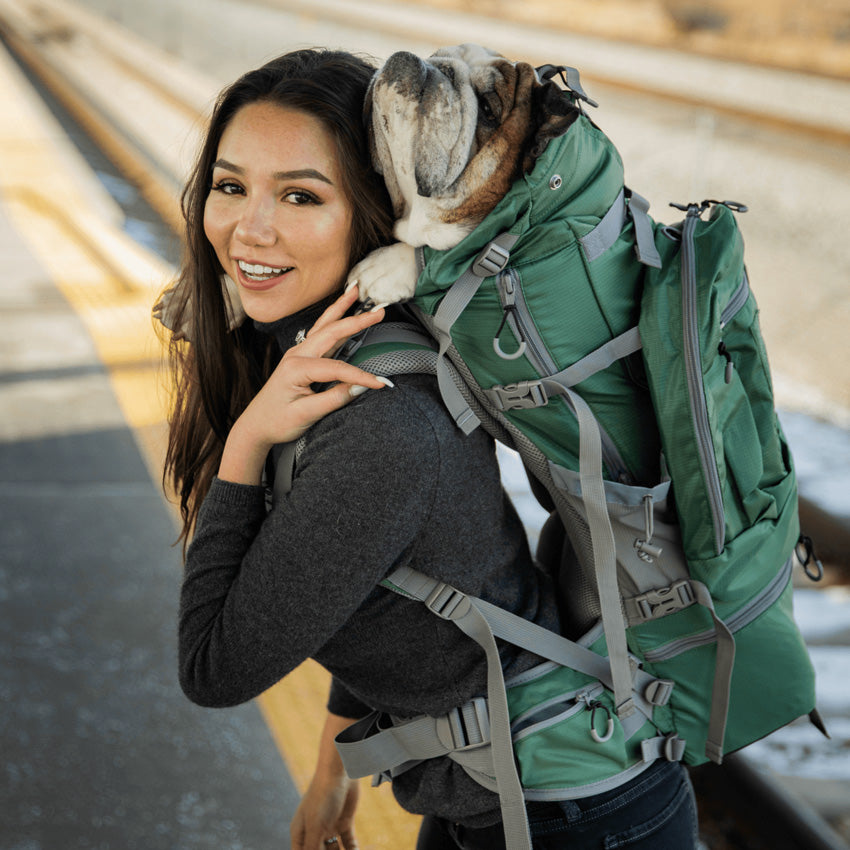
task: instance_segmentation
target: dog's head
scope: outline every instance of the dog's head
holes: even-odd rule
[[[529,170],[551,139],[565,132],[580,112],[556,83],[539,80],[534,68],[525,62],[512,63],[497,53],[473,44],[440,49],[425,61],[407,51],[393,54],[374,77],[367,99],[374,166],[382,173],[395,208],[397,237],[405,243],[443,249],[453,247],[495,207],[522,171]]]

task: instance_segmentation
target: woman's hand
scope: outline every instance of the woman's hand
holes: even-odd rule
[[[353,830],[353,817],[359,798],[359,783],[344,775],[332,777],[322,776],[317,772],[302,799],[294,815],[290,828],[292,850],[356,850],[359,846]],[[339,842],[325,843],[333,837],[337,837]]]
[[[235,423],[227,438],[218,474],[223,480],[246,484],[259,484],[266,456],[273,445],[295,440],[316,422],[331,412],[342,407],[366,389],[379,389],[387,385],[387,381],[345,362],[331,359],[333,355],[347,339],[381,320],[384,314],[382,309],[351,316],[344,315],[358,299],[357,287],[352,287],[331,305],[319,318],[301,343],[288,350],[264,386]],[[311,384],[339,382],[318,394],[311,389]]]
[[[293,818],[290,828],[292,850],[355,850],[359,847],[353,829],[353,817],[359,798],[359,783],[346,775],[334,742],[336,735],[355,721],[351,719],[328,713],[322,732],[318,751],[316,771]],[[336,837],[337,842],[326,843]]]

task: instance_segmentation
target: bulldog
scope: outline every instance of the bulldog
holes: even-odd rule
[[[441,250],[454,247],[493,210],[518,176],[532,168],[550,140],[566,132],[580,112],[565,92],[549,79],[541,81],[534,67],[525,62],[512,62],[496,52],[473,44],[442,48],[425,60],[405,51],[393,54],[374,76],[365,101],[373,166],[382,174],[394,208],[396,221],[394,233],[399,242],[372,252],[350,271],[348,285],[358,284],[362,302],[384,305],[412,297],[417,279],[415,248],[422,245]]]

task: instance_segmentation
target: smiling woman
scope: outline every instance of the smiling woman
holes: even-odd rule
[[[374,70],[367,62],[343,52],[300,51],[282,56],[243,76],[221,93],[182,201],[186,225],[187,258],[177,281],[156,313],[173,332],[170,351],[175,390],[164,476],[179,496],[184,525],[182,539],[187,543],[201,504],[220,466],[227,436],[273,373],[282,353],[273,335],[243,317],[270,324],[326,300],[340,289],[346,270],[370,251],[390,240],[392,221],[384,184],[371,168],[361,116],[363,95]],[[347,378],[375,388],[375,378],[321,356],[310,364],[313,374],[333,372],[326,380]],[[302,387],[298,392],[316,408],[349,398],[340,390],[316,398]],[[382,318],[378,314],[353,320],[358,329]],[[341,331],[354,333],[350,320]]]
[[[245,105],[234,117],[222,135],[212,173],[212,189],[204,211],[204,230],[224,271],[237,283],[243,308],[250,318],[268,323],[298,311],[337,292],[349,267],[352,208],[342,182],[333,139],[317,119],[301,111],[284,108],[268,101]]]

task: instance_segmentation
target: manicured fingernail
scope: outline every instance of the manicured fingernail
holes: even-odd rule
[[[352,288],[357,286],[359,282],[356,278],[354,280],[347,282],[345,289],[346,293],[352,289]]]
[[[390,302],[382,302],[377,304],[376,304],[370,308],[369,312],[376,312],[388,306]]]
[[[375,376],[377,380],[384,384],[386,386],[390,388],[394,388],[395,386],[393,382],[389,379],[385,377],[381,376]]]
[[[349,393],[351,397],[357,397],[361,395],[371,388],[365,386],[359,385],[354,385],[350,387]]]

